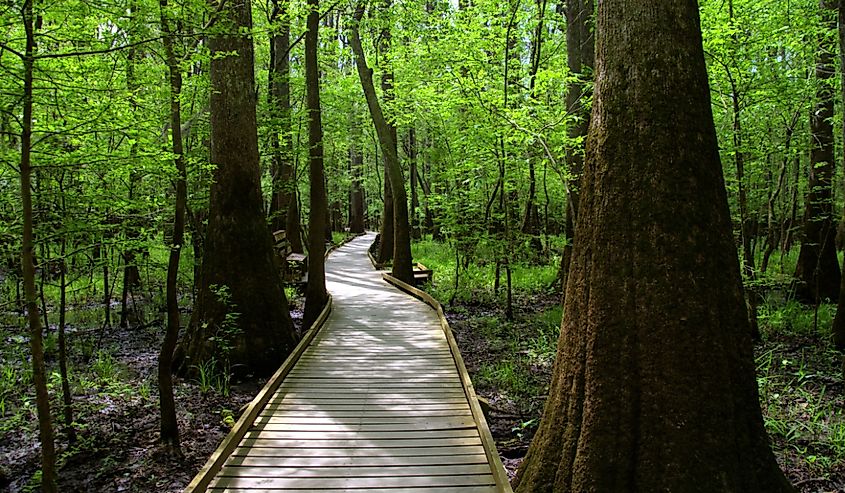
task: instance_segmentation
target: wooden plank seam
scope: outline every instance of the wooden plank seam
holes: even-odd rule
[[[438,316],[442,329],[446,335],[452,355],[455,361],[466,396],[470,404],[472,415],[477,424],[484,450],[491,467],[498,491],[505,493],[513,493],[505,470],[500,458],[491,432],[482,411],[476,394],[455,339],[447,320],[441,304],[429,294],[398,279],[385,272],[382,276],[384,280],[427,304],[435,310]]]

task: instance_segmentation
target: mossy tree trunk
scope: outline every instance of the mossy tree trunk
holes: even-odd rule
[[[773,493],[794,491],[776,464],[765,433],[758,397],[750,333],[713,119],[696,1],[630,0],[598,3],[596,86],[582,182],[580,207],[556,364],[542,422],[515,480],[517,492],[635,492],[644,491]]]

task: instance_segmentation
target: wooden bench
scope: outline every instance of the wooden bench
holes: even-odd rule
[[[282,270],[283,281],[287,284],[297,286],[304,285],[307,281],[308,259],[306,254],[291,252],[290,245],[284,229],[273,232],[276,254],[279,259]]]
[[[428,268],[421,263],[417,262],[415,265],[413,273],[414,273],[414,282],[416,286],[419,286],[426,283],[431,281],[433,277],[433,270]]]

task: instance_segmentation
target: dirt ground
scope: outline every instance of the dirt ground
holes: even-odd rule
[[[113,357],[114,376],[86,394],[74,396],[75,420],[79,423],[77,443],[69,444],[66,435],[58,431],[56,442],[59,459],[59,490],[63,492],[129,492],[150,493],[181,492],[214,451],[237,419],[239,410],[251,401],[265,383],[262,378],[233,383],[228,397],[212,389],[202,393],[198,382],[176,379],[175,394],[181,442],[182,457],[168,456],[158,445],[159,426],[158,397],[155,382],[157,358],[164,330],[157,324],[144,328],[107,328],[98,344]],[[24,410],[25,421],[22,426],[0,434],[0,492],[39,491],[28,484],[40,467],[36,414],[33,409]],[[60,413],[57,396],[53,395],[54,427]],[[89,369],[97,365],[79,360],[77,355],[74,367]],[[296,324],[301,322],[301,311],[294,305],[292,312]],[[86,379],[98,379],[91,370],[86,370]],[[26,342],[15,337],[6,344],[20,344]],[[70,333],[69,340],[79,340]]]

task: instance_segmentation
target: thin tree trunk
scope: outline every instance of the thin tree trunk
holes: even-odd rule
[[[73,425],[73,417],[72,396],[70,388],[67,363],[66,324],[67,300],[67,282],[66,278],[67,268],[67,233],[62,235],[60,250],[60,275],[59,282],[60,294],[58,336],[59,365],[62,393],[62,407],[64,422],[64,431],[70,443],[76,443],[76,431]],[[66,217],[67,210],[65,197],[66,193],[64,186],[64,172],[59,181],[59,191],[62,217]]]
[[[382,264],[390,262],[393,258],[394,242],[395,235],[394,230],[394,200],[392,190],[390,184],[387,168],[385,167],[383,173],[383,204],[381,220],[379,231],[379,241],[376,260]],[[382,149],[382,155],[385,153]]]
[[[784,146],[783,157],[779,171],[777,183],[767,202],[767,242],[761,263],[761,272],[766,273],[771,255],[777,247],[781,245],[784,233],[780,224],[776,224],[775,208],[779,197],[783,196],[783,191],[787,177],[790,159],[790,154],[791,142],[794,128],[801,113],[796,112],[793,117],[792,121],[787,125]],[[777,229],[778,233],[774,233]]]
[[[573,77],[567,86],[566,101],[567,112],[575,117],[575,121],[567,128],[567,135],[572,142],[585,140],[589,126],[590,116],[584,104],[588,88],[586,78],[592,71],[594,64],[594,41],[591,23],[593,15],[593,0],[573,0],[559,5],[564,8],[567,21],[566,39],[567,43],[567,63],[569,72]],[[567,188],[568,192],[565,222],[565,234],[567,242],[561,257],[559,277],[564,295],[572,255],[580,196],[580,178],[583,168],[583,149],[571,145],[566,147],[566,156],[569,172],[574,178]]]
[[[351,233],[365,233],[365,211],[363,181],[363,157],[360,148],[360,128],[357,117],[353,116],[350,129],[351,139],[349,151],[350,172],[352,179],[350,194],[349,228]]]
[[[835,44],[826,32],[819,32],[816,74],[818,82],[816,93],[816,106],[810,116],[811,141],[808,192],[805,202],[804,235],[794,276],[798,281],[796,296],[807,303],[817,304],[826,299],[839,299],[840,269],[835,247],[836,226],[833,217],[833,181],[835,158],[833,127],[834,105],[834,91],[830,80],[835,74],[834,54],[836,49]],[[829,32],[837,29],[836,16],[822,4],[823,29]]]
[[[160,0],[161,22],[162,31],[165,36],[163,40],[169,73],[170,91],[170,119],[172,151],[177,172],[174,223],[172,242],[170,248],[166,284],[167,318],[167,326],[158,361],[158,375],[160,410],[161,414],[159,442],[173,455],[177,456],[181,455],[179,434],[172,379],[173,354],[177,343],[181,320],[178,302],[177,284],[181,250],[184,243],[185,213],[187,199],[186,168],[183,156],[183,146],[181,128],[181,103],[182,74],[174,50],[175,33],[171,30],[167,0]]]
[[[270,38],[270,51],[271,61],[269,75],[269,86],[268,97],[272,122],[271,139],[273,191],[270,210],[271,226],[274,231],[287,228],[291,200],[296,200],[294,189],[292,158],[293,141],[291,115],[290,74],[289,52],[290,48],[290,22],[288,18],[289,0],[273,0],[270,22],[279,24],[279,32]],[[289,231],[285,233],[289,242],[291,235]]]
[[[295,166],[292,166],[292,190],[290,199],[288,202],[288,208],[285,225],[286,235],[292,253],[303,253],[304,249],[302,239],[302,229],[300,219],[299,199],[297,193],[297,174]]]
[[[110,271],[108,249],[106,242],[106,237],[104,232],[101,242],[102,240],[100,251],[100,260],[102,264],[103,294],[104,317],[103,328],[111,327],[111,295],[109,275]]]
[[[130,322],[140,322],[138,307],[133,304],[131,311],[129,305],[129,299],[140,286],[141,278],[136,259],[139,250],[131,243],[122,253],[123,267],[123,278],[121,300],[120,327],[129,327]],[[135,67],[137,55],[137,48],[133,46],[127,52],[126,80],[127,88],[130,93],[130,104],[133,114],[137,113],[138,105],[135,93],[138,89],[138,85],[135,75]],[[132,215],[134,216],[135,189],[140,175],[133,168],[129,173],[128,196]],[[131,241],[137,240],[140,235],[136,225],[138,220],[130,215],[126,232],[127,238]],[[137,160],[139,143],[136,141],[131,144],[129,154],[129,162],[134,165]],[[134,22],[134,18],[137,14],[138,8],[134,0],[130,4],[129,13]]]
[[[524,212],[521,229],[522,233],[531,236],[531,249],[538,253],[542,253],[542,243],[540,239],[540,225],[536,194],[536,177],[535,166],[536,154],[533,149],[529,149],[528,161],[529,165],[529,189]],[[537,25],[534,31],[534,38],[532,43],[531,60],[529,75],[529,92],[531,100],[536,100],[536,76],[540,69],[543,42],[545,30],[544,24],[547,0],[536,0],[537,16]]]
[[[840,351],[845,351],[845,275],[840,276],[840,286],[836,314],[832,326],[835,348]],[[840,75],[842,82],[841,86],[842,96],[845,97],[845,1],[840,1],[838,7],[838,27],[840,58]],[[844,120],[842,131],[845,137],[845,122]],[[842,220],[845,225],[845,214]]]
[[[308,0],[307,32],[305,39],[305,62],[306,96],[308,119],[310,200],[309,229],[309,245],[308,280],[306,288],[306,297],[303,321],[303,327],[308,328],[317,319],[328,298],[325,281],[325,232],[327,224],[328,209],[323,162],[323,137],[320,102],[320,83],[318,59],[319,35],[319,0]]]
[[[357,6],[353,22],[350,31],[350,44],[355,54],[357,68],[371,115],[385,159],[385,167],[391,186],[393,197],[394,221],[394,247],[392,273],[395,277],[409,284],[413,284],[413,275],[411,263],[410,232],[408,221],[408,208],[402,173],[398,158],[395,136],[395,129],[392,130],[383,113],[376,94],[371,71],[368,67],[360,38],[358,25],[364,13],[364,3]]]
[[[411,195],[410,206],[410,217],[411,237],[418,240],[421,236],[417,211],[419,207],[417,171],[417,158],[418,160],[416,131],[413,126],[408,129],[408,153],[410,181],[410,191]]]
[[[35,19],[33,11],[33,0],[24,0],[22,12],[26,37],[26,46],[23,61],[23,108],[21,136],[21,151],[20,172],[23,221],[22,248],[22,264],[24,291],[30,334],[31,358],[41,445],[41,467],[42,475],[41,488],[44,493],[57,493],[56,457],[43,351],[42,329],[37,300],[35,278],[32,194],[32,168],[31,159],[33,112],[33,73],[35,48]]]

